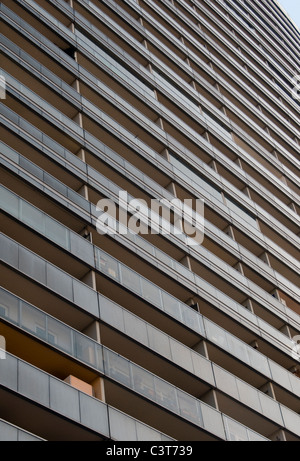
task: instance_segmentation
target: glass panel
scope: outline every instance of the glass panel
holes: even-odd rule
[[[171,359],[171,355],[170,340],[168,336],[150,325],[147,325],[148,336],[149,340],[149,347],[153,350],[163,355],[163,356]]]
[[[0,200],[1,208],[6,211],[10,213],[13,216],[18,217],[19,215],[19,199],[17,196],[7,189],[1,186],[0,187]]]
[[[18,382],[17,365],[18,362],[17,359],[6,352],[5,357],[5,359],[0,359],[0,382],[3,386],[13,390],[17,390],[18,386]]]
[[[69,385],[51,377],[50,378],[50,406],[53,410],[57,412],[73,419],[79,421],[79,392],[71,387]]]
[[[281,425],[285,425],[282,418],[282,414],[281,410],[282,406],[279,405],[279,403],[263,393],[259,393],[259,398],[261,405],[261,410],[262,414]]]
[[[95,367],[97,367],[96,346],[95,342],[76,332],[74,332],[75,354],[78,359],[91,365]]]
[[[224,417],[225,423],[226,434],[227,440],[232,441],[248,441],[248,436],[246,427],[245,427],[233,420],[227,417]]]
[[[233,354],[233,355],[246,363],[250,364],[250,361],[248,353],[248,349],[250,349],[250,347],[249,347],[241,341],[236,338],[235,337],[228,334],[227,337],[228,345],[230,353]]]
[[[142,294],[144,299],[147,300],[157,306],[161,306],[161,301],[160,290],[155,286],[154,285],[143,278],[141,278],[142,290]]]
[[[131,386],[130,370],[129,361],[111,351],[104,349],[104,361],[105,373],[109,376],[115,379],[119,382],[129,387]]]
[[[261,413],[262,409],[261,408],[259,396],[257,390],[251,386],[238,379],[237,378],[238,395],[240,396],[240,400],[250,406],[255,410]]]
[[[136,423],[137,439],[139,441],[160,441],[162,440],[161,435],[158,431],[156,431],[145,425],[137,421]]]
[[[20,393],[33,400],[43,405],[48,406],[49,404],[49,376],[46,374],[26,363],[19,360],[19,387],[18,389]]]
[[[193,330],[199,332],[203,335],[203,330],[202,332],[200,328],[199,321],[200,317],[198,313],[191,308],[187,307],[186,307],[182,305],[182,314],[183,320],[186,326],[187,326]]]
[[[123,315],[123,309],[111,301],[99,295],[100,315],[101,320],[116,328],[121,331],[125,331]]]
[[[136,423],[134,419],[129,417],[123,413],[120,412],[108,406],[109,422],[110,422],[111,438],[118,441],[133,441],[137,440]]]
[[[124,312],[125,332],[126,334],[130,336],[137,341],[142,342],[140,343],[148,345],[148,341],[146,325],[144,321],[140,319],[136,316],[128,312]]]
[[[47,342],[46,329],[46,317],[44,313],[39,311],[27,303],[23,302],[21,310],[21,326],[25,329],[31,332],[43,340]]]
[[[122,284],[126,287],[140,295],[141,291],[140,276],[130,269],[126,268],[125,266],[121,266],[122,280]]]
[[[83,238],[77,235],[72,232],[70,232],[70,247],[72,254],[73,254],[89,264],[89,265],[93,266],[94,264],[94,259],[93,248],[92,244],[91,244]]]
[[[45,235],[51,239],[51,240],[64,248],[69,249],[70,246],[69,241],[69,232],[67,228],[53,219],[45,215],[45,222],[46,230]]]
[[[27,275],[44,284],[46,284],[46,266],[45,261],[41,258],[35,255],[26,249],[20,246],[19,251],[19,269]]]
[[[19,321],[19,301],[15,296],[8,292],[3,289],[0,289],[0,317],[7,318],[12,322],[14,323],[18,323]]]
[[[216,384],[217,388],[234,397],[238,396],[239,394],[238,395],[237,381],[235,376],[218,366],[214,364],[213,365],[214,371],[214,375],[216,380]]]
[[[292,388],[291,383],[289,377],[289,373],[282,367],[276,363],[272,361],[269,361],[272,377],[275,382],[281,385],[292,392]]]
[[[247,432],[249,441],[267,441],[269,440],[265,437],[249,429],[247,429]]]
[[[248,347],[248,352],[249,362],[253,368],[270,377],[271,377],[270,372],[270,370],[268,364],[268,359],[265,357],[259,352],[255,350],[250,347]]]
[[[179,412],[179,409],[177,399],[176,391],[175,387],[164,381],[156,377],[154,379],[156,397],[156,401],[163,406],[177,413]]]
[[[118,280],[119,280],[119,270],[117,261],[108,255],[102,252],[98,251],[98,257],[97,264],[99,269],[104,273],[108,275],[112,278]]]
[[[17,243],[3,235],[0,235],[0,256],[3,261],[17,268],[18,266],[18,247]]]
[[[70,276],[51,264],[47,263],[47,285],[56,292],[68,299],[73,300],[72,280]]]
[[[133,379],[133,386],[134,390],[148,398],[155,401],[154,376],[147,371],[133,364],[131,364],[132,375]]]
[[[103,403],[80,392],[80,407],[81,423],[97,432],[98,432],[108,437],[109,436],[108,415],[107,406]]]
[[[51,317],[47,317],[47,341],[52,344],[58,347],[62,350],[70,354],[73,354],[72,341],[71,332],[73,331],[69,328]]]
[[[171,339],[170,339],[172,355],[174,362],[193,373],[194,372],[191,354],[190,350],[186,347],[180,343],[175,340]]]
[[[99,313],[98,302],[97,292],[85,284],[73,278],[73,289],[74,303],[81,307],[87,311],[98,317]]]
[[[192,359],[194,370],[195,375],[201,378],[205,378],[205,382],[206,381],[212,385],[215,385],[215,380],[212,368],[212,363],[207,359],[197,353],[192,353]]]
[[[17,441],[18,439],[18,430],[14,427],[2,421],[0,421],[0,441]]]
[[[300,435],[299,415],[288,408],[282,405],[281,407],[284,423],[287,429],[296,434]]]
[[[204,425],[204,427],[207,431],[212,433],[216,435],[222,439],[225,439],[225,434],[223,422],[221,413],[219,412],[213,408],[203,403],[201,403],[201,409]]]
[[[202,418],[198,412],[199,407],[198,407],[196,399],[183,392],[179,390],[177,392],[179,405],[180,413],[183,417],[191,421],[192,421],[201,426],[203,425]]]
[[[23,441],[37,441],[41,440],[41,439],[35,436],[23,431],[19,430],[18,433],[18,441],[22,442]]]
[[[204,322],[207,335],[207,338],[216,344],[220,347],[225,350],[229,349],[227,341],[226,333],[223,329],[206,319],[204,319]]]
[[[21,207],[20,219],[26,224],[42,233],[46,232],[45,231],[45,215],[44,213],[33,206],[22,200],[21,201],[20,203]]]
[[[181,306],[180,305],[179,301],[167,293],[163,291],[162,290],[162,295],[163,307],[164,311],[174,318],[182,322]]]

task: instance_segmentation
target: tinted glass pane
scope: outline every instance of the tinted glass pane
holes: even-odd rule
[[[155,377],[154,379],[155,383],[156,401],[163,406],[177,413],[179,411],[177,399],[176,390],[173,386],[166,382],[160,379]]]
[[[26,202],[22,200],[21,203],[21,216],[20,216],[23,222],[39,232],[44,233],[45,231],[45,214],[36,208]]]
[[[150,325],[147,325],[148,336],[149,342],[149,347],[155,351],[158,352],[164,356],[164,357],[171,358],[171,355],[170,340],[168,336]]]
[[[18,439],[18,430],[14,427],[4,422],[0,421],[0,441],[17,441]]]
[[[193,373],[194,372],[191,354],[189,349],[178,342],[172,339],[170,340],[171,346],[172,357],[174,361],[174,362]]]
[[[71,232],[70,235],[70,242],[71,252],[76,256],[85,261],[92,266],[94,265],[94,261],[93,246],[87,241],[83,238]]]
[[[18,385],[17,378],[18,380],[17,369],[17,359],[7,353],[5,355],[5,359],[0,359],[0,384],[13,390],[17,390]]]
[[[130,369],[128,361],[122,357],[104,348],[105,373],[109,376],[115,379],[119,382],[127,386],[131,386]]]
[[[35,335],[43,340],[47,341],[46,330],[46,317],[44,313],[39,311],[23,301],[21,312],[21,324],[23,328],[31,332]]]
[[[98,301],[97,292],[85,284],[80,282],[73,278],[73,287],[74,303],[91,313],[97,316],[99,315],[98,306]]]
[[[196,399],[178,390],[177,395],[178,395],[178,399],[180,411],[180,414],[185,418],[192,421],[201,426],[202,426],[202,421],[199,413]]]
[[[48,316],[47,323],[47,341],[52,344],[56,346],[60,349],[68,353],[72,354],[73,352],[72,344],[71,329],[60,322]]]
[[[173,297],[165,292],[162,292],[162,297],[163,307],[164,311],[170,315],[171,316],[180,321],[182,321],[181,307],[179,301],[177,300]]]
[[[19,321],[19,300],[13,295],[3,289],[0,289],[0,317],[8,318],[11,322],[18,323]]]
[[[101,271],[109,276],[114,279],[119,280],[119,270],[117,261],[112,258],[108,255],[99,251],[98,254],[98,259],[97,261],[98,267]]]
[[[7,189],[1,186],[0,187],[0,200],[1,208],[16,217],[20,216],[19,215],[19,200],[17,196]]]
[[[50,407],[57,412],[73,419],[79,421],[79,392],[68,385],[55,379],[50,377]]]
[[[67,228],[53,219],[47,216],[46,217],[46,223],[45,221],[46,228],[45,235],[51,239],[51,240],[64,248],[69,249],[69,232]]]
[[[95,431],[106,436],[109,436],[108,417],[107,406],[103,403],[82,393],[80,393],[80,408],[81,422]]]
[[[232,419],[225,417],[225,424],[227,440],[234,441],[248,441],[248,436],[246,428]]]
[[[145,322],[134,315],[128,312],[124,312],[125,331],[127,335],[131,336],[131,337],[140,342],[143,344],[148,344],[147,331]]]
[[[37,369],[31,366],[26,363],[19,361],[19,392],[29,398],[43,405],[49,406],[49,376]]]
[[[56,292],[60,294],[68,299],[73,300],[72,280],[70,276],[54,266],[50,264],[47,264],[47,282],[48,286]]]
[[[20,246],[19,251],[19,269],[29,276],[40,282],[44,284],[46,283],[46,266],[45,261],[41,258],[35,255],[26,249]]]
[[[103,297],[99,295],[100,314],[100,318],[105,322],[106,322],[110,325],[122,331],[124,331],[123,309],[112,302],[106,298]]]
[[[142,290],[142,295],[145,300],[147,300],[157,306],[161,306],[161,301],[160,290],[154,285],[150,282],[149,282],[145,279],[141,278]]]
[[[17,243],[3,235],[0,235],[0,258],[5,262],[15,267],[18,267],[18,247]]]
[[[93,367],[97,367],[97,357],[96,346],[95,342],[86,337],[75,332],[74,333],[75,351],[76,357],[85,362],[93,366]]]
[[[124,266],[121,266],[122,278],[122,284],[126,287],[132,290],[138,294],[141,294],[141,291],[140,276],[133,271],[129,269]]]
[[[108,408],[110,425],[111,434],[111,438],[120,441],[133,441],[137,440],[136,424],[135,420],[120,412],[110,407]]]
[[[132,370],[133,384],[133,388],[139,393],[152,400],[156,400],[155,399],[154,378],[152,374],[144,370],[143,369],[132,364],[131,368]]]
[[[201,404],[201,410],[204,424],[204,428],[220,437],[220,438],[225,439],[225,434],[223,422],[221,414],[210,406],[203,404]]]
[[[161,441],[161,435],[160,433],[141,423],[137,421],[136,426],[137,436],[137,440],[140,441]]]

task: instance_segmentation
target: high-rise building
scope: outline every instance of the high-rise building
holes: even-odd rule
[[[0,440],[228,441],[233,440],[300,440],[300,316],[299,265],[300,255],[299,134],[300,32],[274,0],[1,0],[1,55],[1,257],[0,350]],[[190,211],[200,202],[200,211],[189,224],[179,208],[188,202]],[[196,218],[203,215],[204,238],[193,239]]]

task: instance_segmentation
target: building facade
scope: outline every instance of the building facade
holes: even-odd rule
[[[0,401],[0,440],[229,441],[300,441],[300,293],[299,288],[300,232],[299,129],[300,33],[275,0],[2,0],[1,5],[1,210]],[[195,244],[191,244],[194,220],[184,224],[179,207],[188,200],[192,210],[201,200],[204,232]],[[159,201],[158,232],[151,232],[147,218],[153,200]],[[132,208],[120,204],[120,192],[126,193]],[[164,231],[164,222],[171,223],[168,231]]]

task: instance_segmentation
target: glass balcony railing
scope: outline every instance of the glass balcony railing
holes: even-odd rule
[[[73,421],[98,433],[105,438],[123,441],[134,441],[151,440],[169,441],[173,439],[137,420],[89,395],[77,390],[66,383],[18,358],[7,352],[5,360],[0,360],[0,384],[5,387],[55,412],[60,415]]]
[[[6,144],[0,142],[1,148],[1,152],[8,158],[36,177],[44,182],[57,192],[56,198],[79,214],[85,219],[90,220],[90,215],[96,224],[98,214],[96,207],[85,199],[78,193],[69,188],[18,153],[10,148]],[[191,273],[186,267],[179,263],[137,234],[129,234],[124,231],[128,238],[141,248],[150,254],[155,256],[164,263],[168,264],[170,268],[174,269],[192,281]],[[85,179],[92,187],[96,187],[102,194],[114,200],[118,197],[119,189],[114,183],[88,165],[88,174]],[[201,248],[200,258],[204,255],[215,264],[216,268],[224,268],[225,273],[232,271],[232,277],[238,277],[243,284],[244,278],[229,266],[203,247]],[[295,293],[297,293],[297,287],[292,284],[279,274],[272,270],[271,275],[280,283],[287,286]],[[271,269],[251,253],[247,251],[247,257],[251,259],[251,263],[262,268],[270,273]],[[274,329],[272,335],[279,341],[287,345],[288,341],[287,337]],[[204,220],[204,226],[212,229],[214,233],[223,237],[227,237],[225,234],[211,224]],[[193,273],[193,278],[196,284],[203,289],[203,280],[197,275]],[[263,299],[268,294],[257,285],[255,290]],[[167,202],[174,198],[170,193],[163,197]],[[203,182],[203,190],[207,189],[209,183]],[[266,322],[260,321],[261,325],[263,325],[267,328]],[[63,200],[59,195],[63,195],[68,201]],[[194,246],[194,250],[198,253],[198,248]],[[230,238],[230,245],[235,244]],[[115,226],[122,225],[116,221]],[[250,217],[245,215],[247,219],[251,221]],[[293,310],[288,314],[293,316]],[[277,306],[284,306],[277,302]],[[173,236],[179,238],[185,236]],[[81,209],[88,213],[84,214]],[[272,299],[272,306],[275,300]],[[114,152],[110,152],[111,157]],[[239,252],[243,249],[239,247]],[[78,205],[78,208],[72,204]]]
[[[228,212],[231,218],[247,227],[251,223],[251,230],[255,235],[257,237],[261,238],[261,234],[256,225],[256,221],[248,218],[251,216],[247,213],[242,214],[239,212],[236,213],[236,208],[232,209],[228,208]],[[68,118],[48,104],[44,101],[43,103],[40,102],[47,112],[47,111],[54,116],[61,122],[73,130],[73,132],[78,132],[78,125],[69,119],[69,122],[67,123]],[[100,111],[96,107],[86,100],[84,101],[88,104],[88,108],[99,117],[111,126],[116,124],[113,119]],[[31,91],[18,83],[15,83],[16,87],[20,90],[22,87],[23,94],[27,94],[31,101],[39,101],[37,95],[30,97]],[[206,186],[202,192],[205,198],[211,201],[215,200],[214,194],[208,193]],[[152,156],[157,155],[148,147],[144,143],[142,147],[146,153]],[[98,140],[86,132],[86,139],[93,143],[99,144]],[[116,128],[121,130],[125,136],[131,136],[124,128],[118,125]],[[12,83],[15,81],[12,77],[7,75],[7,82]],[[286,232],[278,220],[277,224],[280,228],[281,232],[285,233]],[[176,168],[176,173],[178,177],[182,177],[181,170]],[[216,205],[220,207],[220,203],[217,200]],[[222,204],[223,210],[225,206],[223,202]],[[292,239],[293,238],[292,234],[290,234]],[[104,147],[102,143],[102,147]],[[145,119],[148,124],[147,120]],[[184,181],[184,174],[183,179]]]
[[[35,229],[40,230],[44,219],[50,220],[45,229],[47,236],[51,239],[50,232],[53,228],[55,242],[75,255],[80,257],[82,261],[95,268],[141,298],[197,333],[203,338],[207,338],[219,347],[238,358],[270,379],[272,375],[271,370],[273,362],[261,353],[243,342],[190,307],[116,259],[42,212],[38,210],[37,229],[35,226],[34,213],[26,214],[26,221],[30,215],[30,226]],[[2,234],[4,257],[10,264],[16,265],[19,269],[68,299],[97,317],[99,316],[99,306],[96,292],[85,284],[24,248]],[[22,218],[22,202],[26,203],[30,212],[31,207],[33,212],[37,209],[5,188],[0,188],[5,193],[1,194],[3,208],[17,218]],[[300,394],[300,380],[282,367],[282,376],[287,376],[287,380],[280,377],[279,382],[288,381],[296,393]],[[223,294],[217,294],[216,289],[212,288],[216,296],[223,300]],[[294,344],[291,340],[290,348],[292,353]],[[57,234],[63,236],[58,242]]]
[[[225,415],[180,389],[127,359],[54,318],[3,289],[0,289],[1,297],[0,316],[49,344],[87,364],[106,376],[129,388],[166,409],[177,414],[198,426],[209,431],[221,438],[229,437],[228,431],[224,431],[224,425],[223,420],[233,421]],[[249,440],[249,434],[257,440],[266,439],[238,422],[234,422],[239,431],[244,432],[245,438],[242,440]],[[174,349],[177,342],[173,341],[173,354],[184,352],[184,348]]]
[[[94,105],[84,98],[83,102],[86,107],[93,112],[96,116],[105,121],[108,125],[113,126],[117,129],[121,130],[125,136],[132,136],[118,124],[110,117],[106,114],[102,112]],[[78,125],[71,120],[67,123],[68,118],[44,101],[42,104],[40,103],[50,115],[54,116],[61,122],[78,134]],[[250,214],[246,213],[242,214],[231,209],[230,215],[238,222],[245,218],[245,223],[250,224],[256,228],[257,228],[256,221],[249,219]],[[216,198],[213,194],[208,193],[206,186],[202,192],[206,199],[210,201]],[[18,83],[15,83],[16,88],[22,88],[24,94],[28,94],[28,98],[32,92]],[[150,151],[151,149],[143,143],[143,149],[152,156],[156,154]],[[88,134],[88,139],[95,144],[99,142],[94,137]],[[149,120],[140,113],[139,115],[148,126],[149,124]],[[12,76],[7,75],[7,82],[13,83],[15,81]],[[182,177],[181,170],[176,168],[176,172],[177,176]],[[30,99],[32,101],[37,101],[39,98],[33,95]],[[277,226],[281,226],[279,221]],[[222,203],[223,209],[225,205]],[[157,130],[157,125],[155,125],[155,126]],[[253,233],[254,229],[252,229]],[[184,181],[184,174],[183,179]]]
[[[267,395],[241,380],[196,352],[140,318],[103,296],[99,294],[100,320],[113,327],[153,351],[208,383],[211,387],[215,387],[243,403],[283,427],[291,419],[297,418],[296,414]],[[131,387],[152,400],[156,390],[148,384],[155,381],[148,378],[146,373],[142,374],[147,386],[143,382],[140,378],[135,378],[133,373],[128,371],[127,361],[116,354],[111,359],[108,349],[77,331],[48,315],[4,289],[0,288],[0,317],[18,326],[51,345],[85,363],[101,373],[105,370],[107,375],[128,386],[133,379],[139,386]],[[289,420],[283,422],[282,411],[289,412]],[[103,365],[103,349],[107,365],[106,369]],[[176,409],[175,404],[170,401],[171,409]],[[166,406],[167,398],[159,404]],[[292,431],[296,431],[296,424]]]
[[[1,419],[0,420],[0,442],[8,442],[6,441],[13,442],[39,441],[43,441],[45,440],[24,430],[20,428]]]

